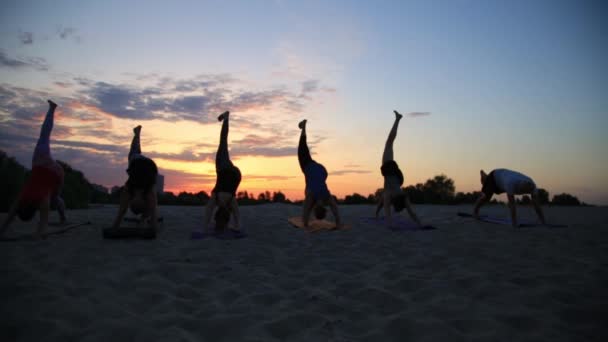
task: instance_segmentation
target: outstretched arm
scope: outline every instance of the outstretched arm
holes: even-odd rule
[[[240,221],[239,209],[237,201],[235,197],[236,196],[233,196],[231,202],[232,212],[235,224],[235,229],[238,230],[240,229]]]
[[[314,202],[312,198],[312,197],[307,194],[304,201],[303,206],[302,219],[304,226],[304,227],[308,227],[309,219],[311,213],[313,208]]]
[[[112,226],[112,228],[118,228],[124,217],[127,211],[129,202],[129,198],[130,196],[125,186],[123,186],[120,197],[120,201],[119,210]]]
[[[50,206],[50,199],[48,195],[41,203],[39,208],[40,212],[40,220],[38,225],[37,236],[39,238],[44,238],[46,234],[46,230],[48,223],[49,212]]]
[[[384,201],[383,196],[379,196],[378,200],[377,209],[376,207],[375,217],[377,218],[379,217],[379,213],[381,210],[383,206]]]
[[[540,200],[537,193],[533,191],[532,195],[532,199],[535,210],[540,219],[542,224],[544,225],[546,224],[545,219],[541,206]]]
[[[475,219],[479,219],[479,212],[480,208],[490,200],[490,197],[488,197],[484,194],[486,193],[482,193],[480,197],[478,199],[475,204],[474,209],[473,215]]]
[[[329,203],[330,208],[335,219],[336,225],[337,227],[341,227],[342,225],[341,219],[340,218],[337,204],[333,196],[330,196]]]
[[[409,214],[413,221],[415,221],[418,225],[422,225],[422,224],[417,216],[413,210],[409,199],[409,196],[406,196],[405,199],[405,206]]]
[[[384,210],[386,218],[386,223],[389,227],[392,223],[391,210],[390,208],[391,200],[389,192],[385,190],[383,196],[383,200],[382,200],[384,208]]]
[[[0,228],[0,236],[2,236],[10,225],[16,215],[17,210],[19,201],[19,199],[16,199],[10,209],[7,216],[4,221],[1,227]]]
[[[203,232],[207,232],[208,231],[208,227],[216,204],[217,199],[217,195],[216,193],[212,193],[212,194],[208,201],[207,205],[205,209],[205,216],[203,222]]]
[[[158,208],[157,195],[156,191],[155,186],[152,186],[148,191],[147,200],[148,204],[147,205],[150,211],[150,226],[156,231],[158,231]]]
[[[508,194],[508,204],[510,211],[511,216],[511,220],[513,227],[518,227],[516,215],[516,204],[514,195],[510,194]]]

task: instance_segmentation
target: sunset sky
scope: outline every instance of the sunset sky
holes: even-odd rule
[[[59,104],[51,144],[54,156],[83,171],[90,181],[110,187],[126,181],[127,154],[134,125],[142,124],[142,151],[157,162],[167,191],[210,191],[215,181],[214,158],[221,128],[216,115],[231,110],[230,154],[244,175],[240,189],[256,193],[281,190],[291,199],[303,198],[304,179],[297,162],[298,121],[306,117],[313,158],[327,167],[329,189],[339,197],[356,192],[367,195],[383,185],[379,168],[383,147],[394,117],[393,108],[408,114],[401,122],[394,155],[405,175],[405,185],[416,184],[443,172],[455,181],[457,192],[479,190],[479,169],[508,168],[524,172],[552,194],[568,192],[589,203],[608,204],[608,54],[607,5],[602,1],[487,1],[483,0],[425,1],[229,1],[8,1],[0,3],[0,148],[28,167],[49,97]]]

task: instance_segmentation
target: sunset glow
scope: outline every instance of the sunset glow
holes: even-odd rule
[[[53,156],[84,172],[89,181],[109,187],[124,184],[127,155],[134,125],[142,125],[142,152],[155,160],[165,178],[165,191],[210,192],[215,182],[214,160],[221,129],[216,116],[226,110],[232,111],[229,141],[231,158],[244,174],[240,189],[253,193],[281,191],[291,199],[303,198],[304,179],[297,162],[298,121],[306,117],[313,158],[327,167],[329,188],[338,198],[356,192],[366,196],[382,186],[379,162],[395,109],[409,114],[402,121],[395,147],[395,158],[405,173],[405,187],[443,173],[454,179],[457,192],[479,190],[478,170],[504,167],[524,172],[552,194],[569,192],[588,202],[608,205],[608,139],[605,131],[608,124],[606,45],[596,29],[603,21],[591,5],[550,1],[489,3],[484,1],[406,2],[401,1],[364,4],[278,1],[146,2],[146,8],[131,2],[22,2],[4,3],[0,18],[0,148],[28,167],[49,97],[59,104],[52,139]]]

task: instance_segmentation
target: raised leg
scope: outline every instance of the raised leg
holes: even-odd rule
[[[306,127],[307,120],[303,120],[299,123],[299,127],[301,130],[300,138],[298,148],[298,156],[299,164],[301,168],[302,172],[304,172],[304,169],[307,164],[312,161],[312,158],[307,144]]]
[[[216,172],[229,167],[232,166],[232,162],[230,160],[228,148],[229,119],[229,111],[222,113],[218,118],[219,121],[223,121],[220,136],[220,141],[216,155]]]
[[[403,116],[396,111],[394,111],[395,115],[395,120],[391,129],[388,136],[382,158],[383,165],[386,161],[394,160],[393,151],[393,143],[396,138],[398,126],[402,117]]]
[[[134,135],[131,143],[130,150],[128,156],[128,161],[130,162],[135,156],[140,155],[141,155],[140,134],[142,126],[140,125],[133,129]]]
[[[50,138],[54,123],[54,113],[57,106],[55,103],[48,99],[49,107],[41,128],[40,135],[35,148],[32,160],[32,166],[45,165],[51,163],[55,163],[51,156],[50,149]]]

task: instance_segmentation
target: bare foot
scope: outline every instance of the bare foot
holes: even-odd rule
[[[394,110],[395,115],[397,120],[399,120],[404,116],[398,112],[399,111]]]
[[[133,131],[135,135],[139,135],[142,128],[142,127],[143,126],[140,125],[136,126],[134,129],[133,127]]]
[[[48,103],[50,108],[55,109],[57,106],[57,104],[50,100],[47,100]]]
[[[225,111],[225,112],[218,116],[218,121],[220,121],[220,122],[229,117],[230,112],[229,111]]]
[[[301,120],[303,121],[299,122],[298,127],[301,129],[305,129],[306,127],[307,120],[305,119],[306,120]]]

